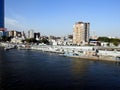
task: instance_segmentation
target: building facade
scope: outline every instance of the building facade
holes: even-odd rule
[[[9,38],[10,37],[22,37],[22,33],[18,31],[14,30],[10,31],[8,33]]]
[[[4,28],[4,0],[0,0],[0,29],[3,28]]]
[[[79,45],[83,45],[88,43],[89,42],[89,38],[90,34],[89,36],[90,27],[90,23],[86,22],[88,23],[84,22],[78,22],[74,24],[73,29],[73,44]]]
[[[40,38],[40,33],[38,32],[39,33],[34,33],[34,38]]]
[[[28,33],[28,38],[34,38],[34,30],[29,30]]]

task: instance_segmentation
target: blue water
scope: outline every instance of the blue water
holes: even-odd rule
[[[64,57],[56,54],[37,51],[25,50],[16,50],[14,49],[9,51],[5,51],[1,49],[0,52],[0,90],[119,90],[120,88],[120,64],[115,62],[98,61],[86,60]]]

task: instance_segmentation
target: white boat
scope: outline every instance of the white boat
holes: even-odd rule
[[[12,48],[8,47],[4,47],[4,50],[10,50]]]
[[[4,50],[9,50],[15,48],[11,46],[6,46],[5,45]]]
[[[72,52],[66,52],[62,55],[68,57],[80,57],[80,55],[76,53]]]

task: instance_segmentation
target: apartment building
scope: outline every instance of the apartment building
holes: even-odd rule
[[[73,29],[73,44],[78,45],[83,45],[88,43],[89,41],[89,35],[90,27],[90,23],[86,22],[78,22],[74,24]]]

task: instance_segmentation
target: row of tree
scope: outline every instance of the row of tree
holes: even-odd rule
[[[99,41],[104,42],[108,42],[108,46],[111,44],[109,43],[113,43],[113,45],[118,46],[120,43],[120,39],[114,38],[102,37],[100,37],[96,40]]]
[[[48,45],[49,43],[49,41],[45,38],[39,39],[41,40],[37,40],[34,38],[29,38],[31,39],[27,39],[23,40],[23,42],[32,43],[43,43]]]
[[[11,41],[11,38],[13,37],[2,36],[1,38],[0,36],[0,41],[6,42],[7,41]]]
[[[33,43],[40,43],[49,44],[49,41],[45,38],[40,39],[42,40],[36,40],[35,38],[32,38],[28,39],[22,40],[22,42]],[[7,42],[5,41],[9,41],[10,42],[13,37],[2,36],[0,39],[0,41]]]

